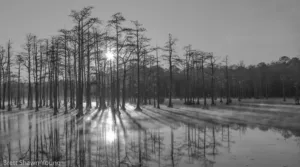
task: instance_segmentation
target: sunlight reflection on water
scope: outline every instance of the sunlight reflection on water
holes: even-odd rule
[[[106,120],[106,126],[105,124],[106,130],[106,135],[105,133],[106,139],[106,141],[110,143],[114,142],[116,138],[117,135],[116,134],[114,125],[113,116],[110,108],[108,111],[107,109],[108,115],[108,116]]]
[[[85,133],[80,133],[80,125],[73,116],[66,117],[62,115],[56,118],[47,112],[36,113],[34,112],[25,112],[21,114],[6,114],[0,113],[0,158],[6,158],[10,155],[13,160],[17,160],[21,158],[28,160],[34,157],[40,159],[44,159],[55,155],[52,151],[56,145],[58,148],[60,159],[67,162],[72,166],[76,166],[76,157],[82,148],[87,157],[91,156],[91,166],[98,166],[95,164],[106,166],[117,166],[118,160],[122,163],[128,163],[128,166],[138,165],[141,162],[145,166],[215,166],[213,167],[224,166],[236,167],[245,166],[258,166],[269,167],[278,165],[282,166],[287,165],[290,167],[298,167],[300,163],[300,154],[299,138],[294,132],[272,128],[250,126],[233,124],[227,125],[214,124],[202,121],[190,124],[180,123],[179,126],[168,126],[168,124],[179,121],[171,120],[173,115],[161,115],[145,109],[141,112],[134,112],[134,106],[130,104],[126,104],[126,110],[120,115],[121,121],[118,116],[114,117],[110,108],[102,111],[93,108],[84,120]],[[147,114],[162,121],[160,122],[154,121],[148,117],[145,120]],[[55,137],[56,131],[60,137]],[[90,163],[87,158],[84,163]],[[116,118],[117,125],[114,123]],[[272,157],[272,161],[268,160]]]

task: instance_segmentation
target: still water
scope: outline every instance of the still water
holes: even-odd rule
[[[102,166],[106,167],[121,166],[152,166],[156,167],[173,166],[197,167],[201,166],[206,167],[240,167],[244,166],[263,167],[300,167],[300,141],[299,132],[295,131],[271,128],[232,124],[217,124],[201,121],[191,123],[176,121],[172,122],[172,118],[164,119],[156,113],[152,114],[145,111],[139,115],[132,111],[127,111],[118,116],[114,116],[110,110],[99,111],[93,110],[81,120],[76,119],[75,112],[65,115],[52,116],[52,113],[45,109],[38,112],[27,111],[16,113],[8,113],[0,112],[0,166],[6,166],[4,162],[25,160],[22,162],[31,162],[44,160],[50,162],[60,162],[52,166]],[[33,166],[42,166],[34,164],[26,164]],[[19,162],[18,166],[22,166]]]

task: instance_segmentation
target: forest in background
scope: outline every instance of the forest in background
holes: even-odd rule
[[[136,104],[136,111],[142,111],[140,105],[151,104],[159,108],[159,104],[163,102],[164,98],[168,98],[168,106],[173,107],[172,98],[182,98],[185,105],[200,104],[204,106],[209,104],[216,105],[216,99],[227,104],[231,103],[231,98],[237,98],[241,100],[245,98],[261,98],[280,97],[284,100],[291,97],[295,99],[295,104],[299,104],[299,82],[300,62],[298,57],[291,58],[284,56],[274,62],[267,64],[262,62],[256,65],[245,66],[243,62],[236,64],[230,64],[230,56],[218,57],[211,52],[202,51],[201,48],[194,48],[190,45],[184,46],[185,55],[178,55],[175,48],[177,40],[170,34],[166,35],[166,42],[164,46],[150,46],[150,38],[146,36],[146,30],[139,21],[127,21],[121,13],[114,13],[108,22],[103,22],[98,18],[92,16],[93,7],[86,7],[79,11],[72,10],[69,17],[74,21],[74,26],[71,30],[63,29],[59,30],[57,35],[48,39],[40,38],[30,33],[26,35],[22,53],[12,54],[12,45],[10,41],[4,46],[0,46],[0,107],[11,112],[13,104],[21,109],[22,105],[29,109],[39,110],[43,106],[53,108],[55,116],[62,106],[65,113],[70,109],[78,109],[78,116],[84,115],[84,108],[88,110],[92,107],[92,102],[96,102],[96,106],[99,110],[110,106],[114,112],[119,113],[119,109],[125,110],[125,103],[130,102]],[[129,22],[132,27],[125,27],[124,22]]]

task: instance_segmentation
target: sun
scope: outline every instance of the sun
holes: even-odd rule
[[[116,137],[116,133],[112,130],[110,129],[106,131],[106,140],[109,144],[110,143],[114,142],[117,136]]]
[[[106,54],[106,56],[108,60],[112,60],[114,57],[114,55],[111,51],[107,51]]]

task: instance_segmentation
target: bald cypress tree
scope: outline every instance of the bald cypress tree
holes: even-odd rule
[[[4,57],[5,51],[3,47],[1,45],[0,47],[0,109],[2,109],[2,100],[3,100],[1,95],[2,89],[2,78],[4,78],[4,75],[2,75],[4,61],[3,63],[4,59]]]
[[[228,64],[228,56],[226,56],[225,61],[225,69],[226,83],[226,103],[228,106],[231,102],[230,94],[229,79]]]
[[[67,72],[68,74],[67,67],[68,47],[68,36],[69,32],[67,30],[61,29],[60,31],[62,34],[63,45],[64,59],[64,112],[66,115],[68,110],[67,103],[68,105],[67,98],[68,87],[68,83]]]
[[[156,47],[156,92],[157,104],[157,108],[160,109],[160,91],[159,93],[160,89],[159,91],[160,85],[160,81],[159,83],[160,78],[159,73],[159,61],[158,50],[161,48]]]
[[[136,45],[135,44],[136,49],[135,49],[137,65],[137,102],[136,106],[135,111],[142,111],[142,110],[140,106],[140,60],[142,55],[141,54],[141,49],[143,45],[142,44],[146,41],[142,34],[142,33],[147,30],[141,26],[143,25],[141,24],[137,21],[132,21],[133,25],[134,23],[134,28],[132,30],[132,35],[134,36]]]
[[[178,56],[174,54],[175,52],[175,47],[177,39],[173,38],[171,34],[169,34],[169,38],[164,47],[164,49],[167,53],[168,51],[168,55],[164,55],[164,56],[168,62],[169,66],[169,93],[168,91],[169,98],[168,107],[173,107],[172,100],[172,94],[173,88],[172,90],[173,82],[173,74],[172,72],[174,64],[179,61]]]
[[[17,98],[17,106],[20,110],[22,105],[21,102],[21,65],[23,62],[24,61],[22,55],[17,55],[16,59],[16,63],[18,66],[18,83]]]
[[[211,77],[211,105],[215,105],[215,101],[214,97],[215,91],[215,75],[216,63],[216,59],[211,52],[210,54],[209,52],[209,57],[210,61],[209,63],[211,70],[211,75],[210,73]]]
[[[39,109],[39,100],[38,85],[38,52],[37,48],[38,48],[37,44],[37,40],[35,35],[33,40],[34,48],[34,54],[33,52],[34,60],[35,67],[34,71],[35,75],[34,73],[35,90],[35,111],[38,111]]]
[[[12,110],[11,97],[11,49],[10,51],[11,47],[11,43],[9,40],[7,48],[7,56],[8,54],[7,63],[7,73],[8,77],[7,75],[8,80],[7,83],[8,83],[7,92],[8,102],[8,106],[7,110],[10,111]]]
[[[32,56],[31,56],[33,45],[32,46],[34,35],[30,34],[29,33],[26,37],[26,41],[24,49],[26,50],[26,54],[25,52],[23,56],[25,56],[24,60],[24,65],[27,69],[28,79],[28,83],[27,100],[27,107],[28,109],[32,109],[33,105],[32,100],[32,93],[31,78],[31,74],[32,64],[31,66]]]
[[[91,18],[91,12],[93,8],[94,7],[88,6],[90,7],[84,7],[82,10],[78,11],[72,10],[70,15],[73,19],[76,25],[73,30],[74,34],[76,34],[76,38],[75,41],[77,42],[78,62],[78,69],[77,73],[78,77],[77,78],[76,101],[76,107],[78,110],[77,117],[79,117],[83,116],[83,91],[84,87],[83,85],[84,65],[84,54],[86,50],[85,48],[87,41],[85,40],[86,38],[86,34],[91,26],[94,24],[99,22],[98,18]]]
[[[117,112],[119,112],[120,100],[120,72],[121,58],[121,54],[122,50],[126,48],[126,45],[128,32],[132,31],[132,29],[124,28],[122,25],[125,20],[126,20],[124,16],[120,13],[119,12],[112,15],[112,16],[111,20],[108,21],[108,25],[113,28],[114,34],[111,38],[110,38],[113,43],[114,48],[115,46],[116,60],[116,91],[117,109],[116,107]],[[122,109],[124,109],[123,106]]]

